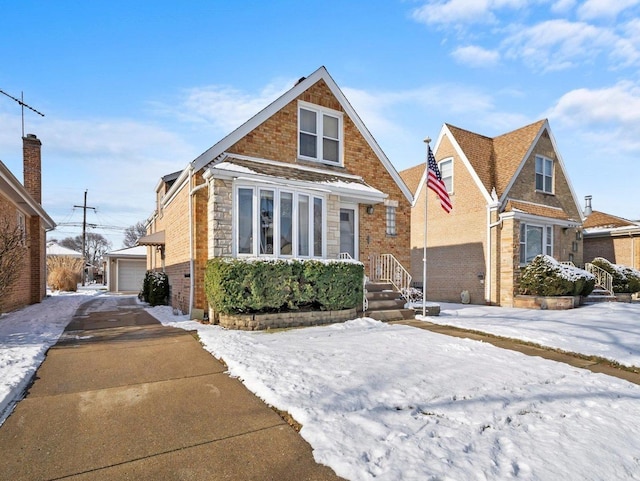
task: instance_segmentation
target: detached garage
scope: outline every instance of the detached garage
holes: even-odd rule
[[[138,246],[114,251],[105,254],[106,264],[107,287],[109,292],[130,293],[138,293],[141,291],[143,282],[147,268],[146,257],[147,248],[144,246]]]

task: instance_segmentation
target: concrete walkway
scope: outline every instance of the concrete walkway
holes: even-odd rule
[[[565,352],[532,344],[518,340],[451,326],[440,325],[425,321],[417,320],[393,321],[392,324],[403,324],[437,333],[455,337],[466,338],[486,342],[501,348],[507,349],[564,363],[576,367],[590,370],[595,373],[601,373],[620,378],[636,384],[640,384],[640,372],[613,364],[605,359],[573,353]]]
[[[285,421],[241,384],[224,373],[225,367],[206,351],[189,332],[161,325],[130,297],[106,297],[94,298],[81,307],[57,344],[49,350],[27,395],[0,428],[0,479],[5,480],[261,480],[340,480],[332,470],[314,462],[310,446]]]

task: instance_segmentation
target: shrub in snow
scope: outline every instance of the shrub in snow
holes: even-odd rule
[[[613,276],[613,291],[619,293],[634,293],[640,291],[640,271],[625,266],[614,264],[602,257],[593,259],[592,264],[606,271]]]
[[[570,265],[561,264],[548,255],[537,255],[532,262],[523,268],[520,283],[520,293],[527,295],[550,296],[586,296],[590,294],[595,286],[595,276],[583,270]]]
[[[362,263],[345,261],[330,261],[266,259],[244,259],[214,258],[209,261],[205,274],[205,290],[209,303],[218,313],[233,314],[253,312],[274,312],[305,309],[334,310],[353,308],[362,303],[364,269]]]
[[[147,271],[147,272],[143,281],[143,286],[139,296],[140,299],[148,303],[152,306],[161,305],[167,305],[169,298],[169,283],[167,274],[164,272]]]

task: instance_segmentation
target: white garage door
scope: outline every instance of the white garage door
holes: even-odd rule
[[[146,271],[146,260],[122,260],[121,258],[118,262],[117,291],[129,291],[138,292],[142,289],[142,285]]]

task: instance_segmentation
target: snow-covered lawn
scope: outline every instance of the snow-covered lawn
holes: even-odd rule
[[[597,356],[618,362],[623,365],[640,367],[640,303],[618,303],[614,302],[585,305],[573,310],[561,311],[550,311],[442,303],[440,316],[426,318],[428,322],[476,330],[506,337],[515,338],[567,351]]]
[[[330,466],[348,480],[492,480],[501,479],[554,480],[640,480],[640,386],[611,377],[464,339],[457,339],[406,326],[385,324],[365,318],[334,325],[270,333],[230,331],[174,317],[168,308],[158,307],[148,310],[165,324],[197,331],[206,349],[229,364],[229,371],[266,402],[288,412],[303,425],[301,435],[312,445],[316,461]],[[514,317],[546,319],[559,330],[581,311],[565,311],[563,318],[547,311],[509,310]],[[621,325],[630,330],[639,307],[619,312]],[[612,334],[599,338],[603,345],[617,337],[617,328],[611,321]],[[585,322],[585,329],[607,329]],[[596,315],[587,317],[594,324],[601,318]],[[483,308],[479,308],[476,319],[482,319]]]
[[[555,362],[500,349],[486,343],[448,337],[414,328],[361,319],[329,326],[274,332],[239,332],[189,321],[185,316],[174,316],[170,307],[147,308],[164,324],[197,331],[206,349],[229,364],[229,372],[269,404],[291,413],[303,426],[301,433],[311,445],[317,460],[332,467],[339,475],[351,480],[451,480],[470,479],[587,480],[640,480],[640,386]],[[569,311],[539,311],[444,304],[440,317],[429,321],[466,323],[465,327],[487,331],[489,324],[506,325],[511,331],[497,333],[534,341],[567,350],[597,354],[636,366],[640,339],[640,305],[597,305]],[[43,303],[0,317],[0,406],[5,409],[29,380],[81,302],[88,300],[87,295],[50,297]]]

